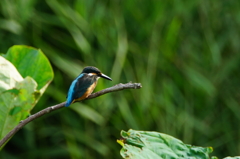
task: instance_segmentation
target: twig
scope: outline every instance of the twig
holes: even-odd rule
[[[27,119],[20,121],[20,123],[7,134],[4,138],[0,140],[0,147],[2,148],[3,145],[19,130],[28,123],[48,113],[53,111],[64,107],[65,106],[65,102],[52,106],[46,108],[28,117]],[[83,100],[87,100],[90,99],[95,98],[104,94],[116,91],[119,91],[125,89],[138,89],[142,87],[140,83],[134,83],[128,82],[130,83],[123,84],[121,83],[106,89],[100,91],[92,94],[87,98]]]

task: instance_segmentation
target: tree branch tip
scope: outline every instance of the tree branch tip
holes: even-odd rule
[[[135,83],[129,82],[129,83],[134,85],[134,89],[138,89],[142,88],[142,87],[141,83]]]
[[[135,83],[137,84],[137,88],[142,88],[142,87],[141,83]]]

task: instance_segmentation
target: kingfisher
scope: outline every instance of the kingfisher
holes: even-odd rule
[[[74,102],[83,100],[89,96],[93,91],[95,88],[97,84],[98,79],[101,77],[106,79],[112,81],[112,79],[106,75],[102,73],[101,72],[98,68],[91,66],[86,66],[81,73],[71,84],[68,92],[67,99],[65,106],[67,107],[74,103]]]

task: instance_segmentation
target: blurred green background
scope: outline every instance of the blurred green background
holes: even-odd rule
[[[182,1],[172,0],[166,1],[158,0],[37,0],[0,0],[0,52],[6,53],[9,47],[18,44],[29,45],[41,49],[49,59],[54,69],[55,78],[32,112],[33,113],[52,105],[65,101],[68,88],[73,79],[80,73],[83,67],[90,65],[98,67],[104,73],[112,78],[113,82],[101,79],[99,81],[95,92],[119,83],[126,83],[130,81],[143,83],[141,90],[125,90],[105,95],[95,99],[72,105],[68,108],[63,108],[38,119],[29,124],[16,134],[1,152],[0,158],[7,159],[32,158],[46,159],[59,158],[85,158],[90,159],[103,158],[116,159],[121,158],[119,153],[121,146],[115,142],[120,136],[120,131],[131,129],[162,132],[173,136],[189,144],[200,146],[211,146],[215,149],[213,154],[220,158],[240,155],[240,84],[240,1],[234,0],[190,0]]]

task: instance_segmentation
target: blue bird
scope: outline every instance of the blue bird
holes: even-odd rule
[[[80,101],[86,98],[92,93],[95,88],[97,84],[98,79],[101,77],[112,81],[112,79],[102,73],[101,72],[98,68],[91,66],[86,66],[81,73],[71,84],[68,92],[67,99],[65,106],[67,107],[71,105],[73,103],[77,101]]]

